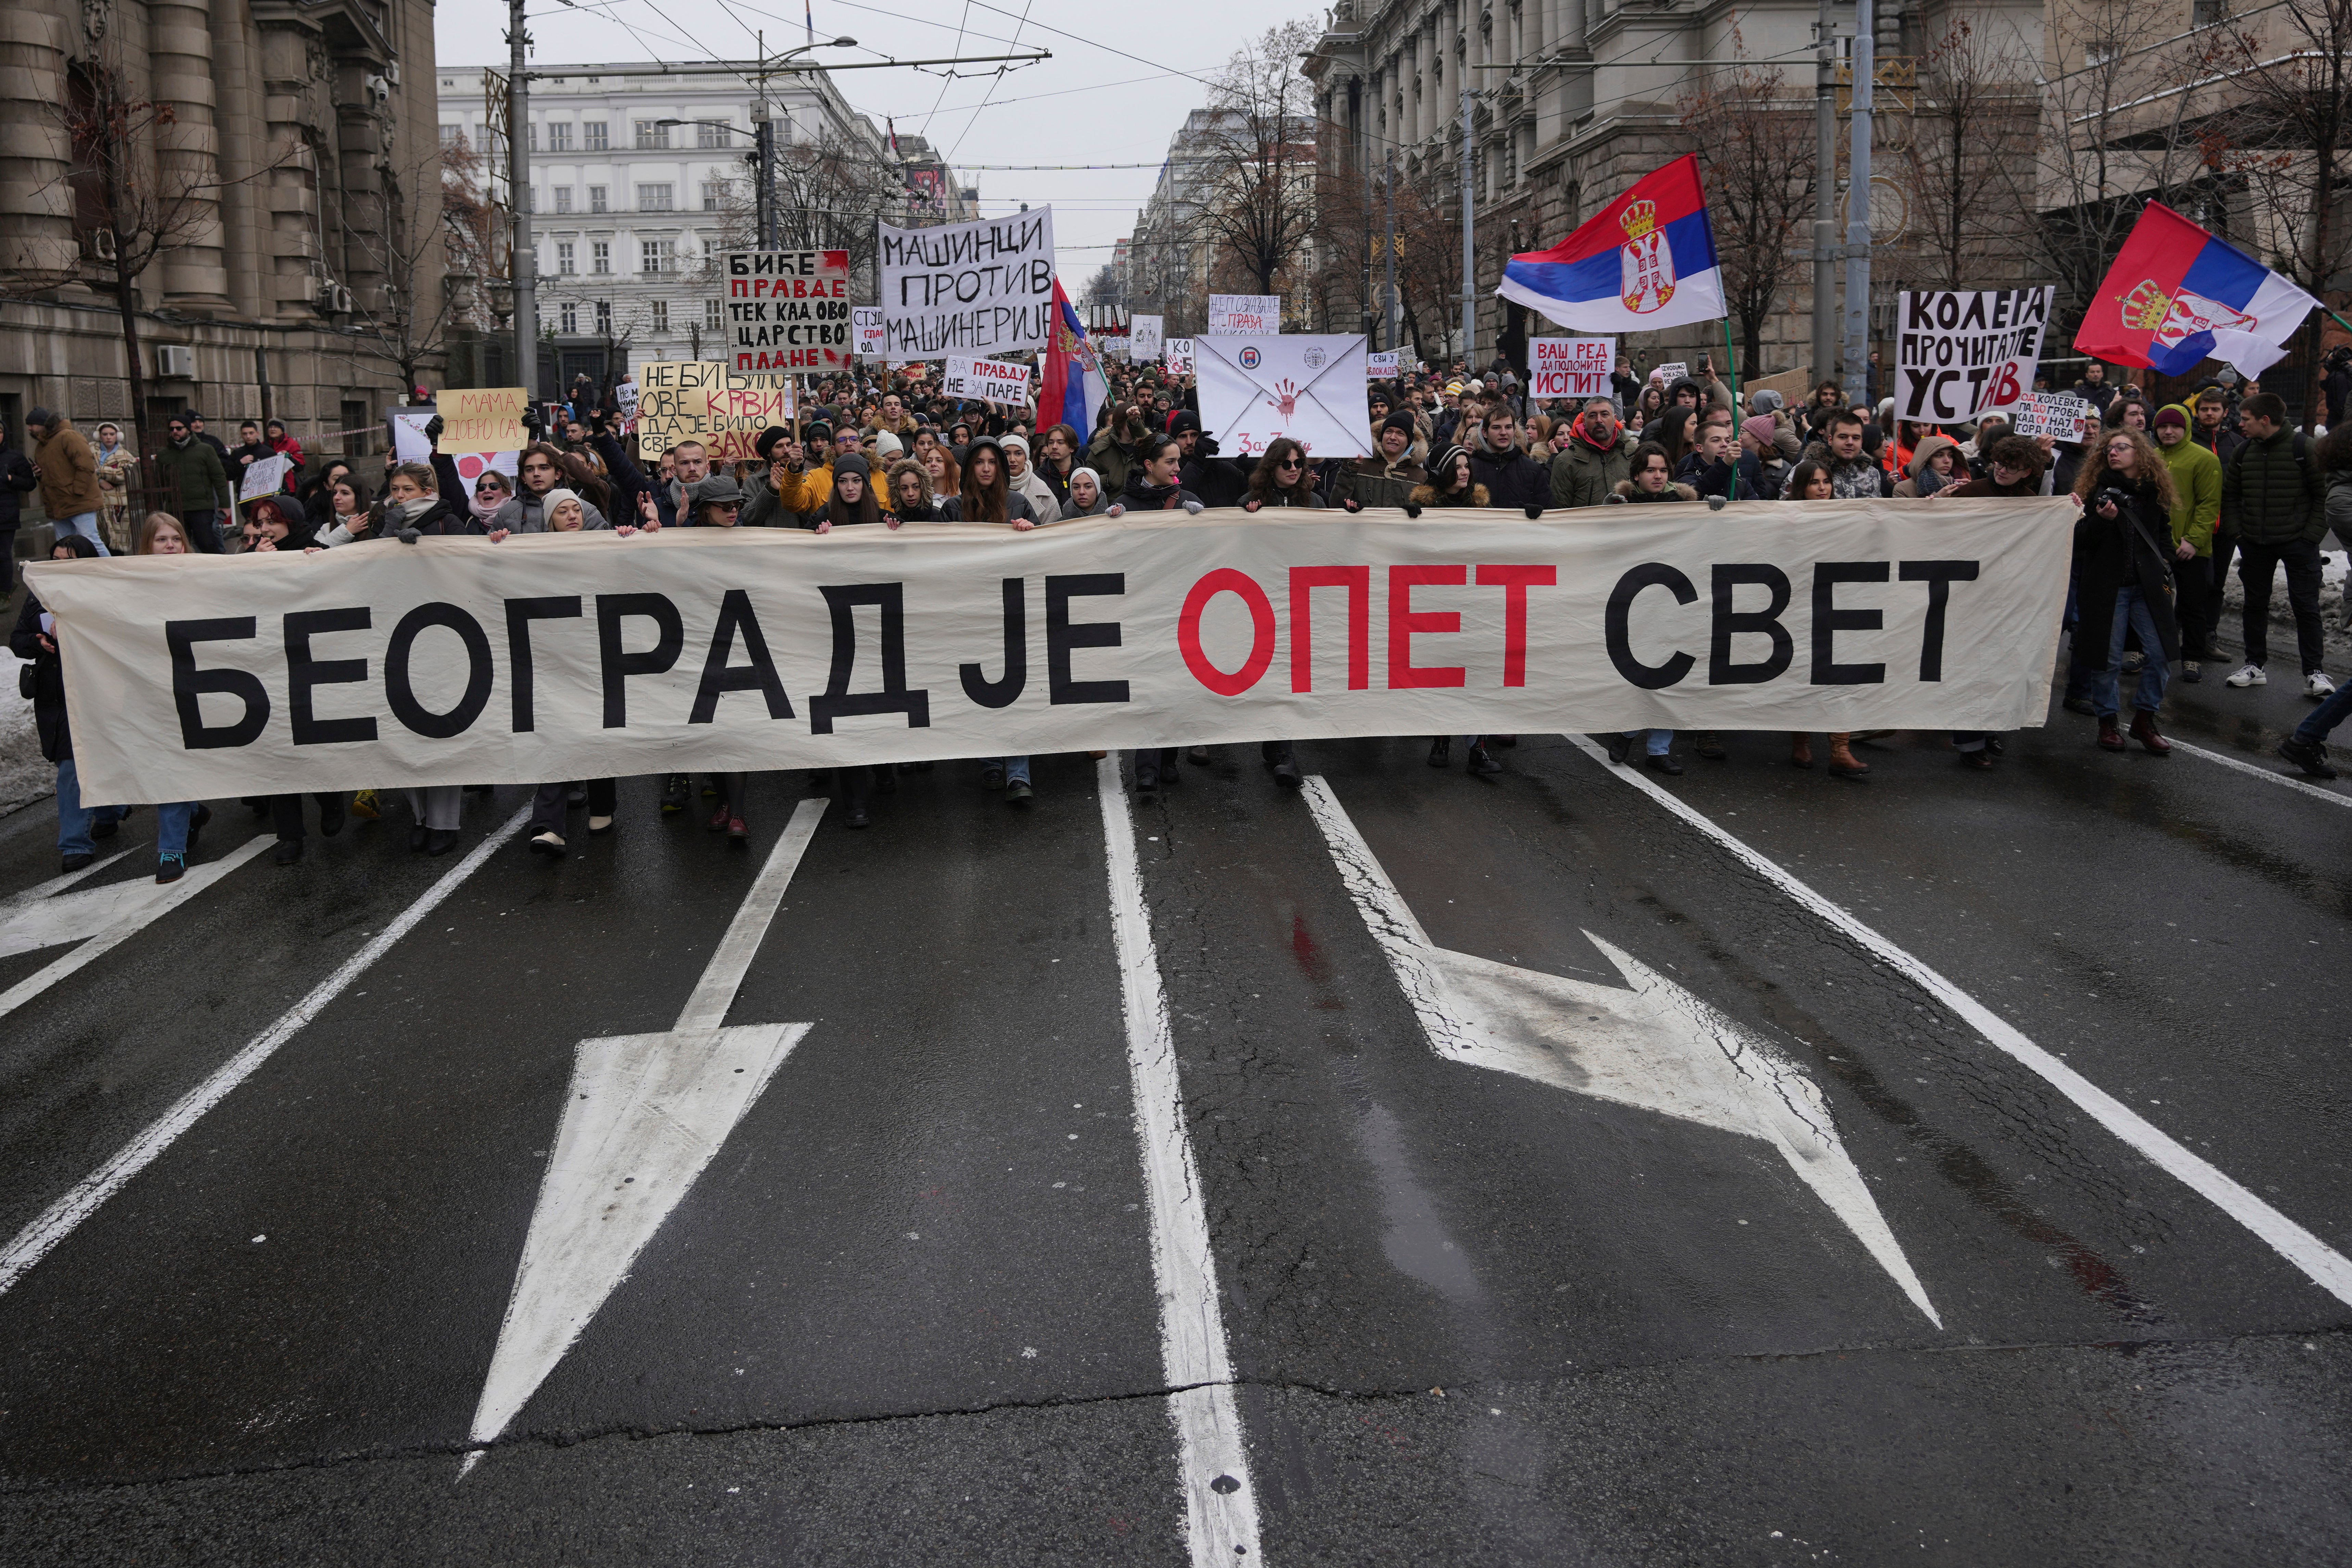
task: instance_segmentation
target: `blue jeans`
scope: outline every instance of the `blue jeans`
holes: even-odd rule
[[[162,804],[156,808],[158,819],[158,836],[157,852],[159,855],[185,855],[190,827],[200,803],[192,800]]]
[[[1640,742],[1646,736],[1646,753],[1651,756],[1664,756],[1669,754],[1675,732],[1670,729],[1650,729],[1624,731],[1625,737],[1630,741]]]
[[[1002,767],[1004,770],[1007,783],[1018,782],[1027,784],[1031,782],[1031,758],[1027,756],[987,758],[983,763],[983,767]]]
[[[52,519],[54,536],[58,540],[77,533],[88,538],[97,544],[100,556],[110,555],[100,531],[98,512],[92,511],[75,515],[69,517]]]
[[[62,855],[96,853],[91,830],[96,823],[119,821],[127,814],[124,807],[117,805],[86,809],[81,805],[75,761],[69,758],[57,763],[58,845]]]
[[[2095,674],[2092,695],[2095,715],[2107,720],[2119,716],[2119,674],[2127,631],[2137,630],[2144,656],[2134,703],[2137,709],[2153,714],[2160,706],[2168,684],[2169,669],[2158,632],[2144,593],[2134,586],[2118,590],[2104,668]]]
[[[2352,712],[2352,679],[2337,688],[2336,694],[2326,699],[2298,725],[2293,734],[2294,739],[2309,743],[2322,743],[2333,728]]]

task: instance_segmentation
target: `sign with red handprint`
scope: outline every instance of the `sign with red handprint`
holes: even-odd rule
[[[1269,334],[1204,336],[1194,340],[1195,372],[1204,434],[1216,440],[1220,455],[1245,461],[1262,453],[1276,438],[1297,439],[1316,458],[1366,455],[1370,452],[1364,389],[1367,373],[1367,341],[1360,335]]]

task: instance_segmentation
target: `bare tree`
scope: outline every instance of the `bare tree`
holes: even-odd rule
[[[907,192],[896,172],[886,167],[871,148],[829,136],[819,143],[779,148],[776,155],[773,190],[777,246],[782,249],[846,249],[852,283],[858,298],[877,298],[878,287],[875,268],[878,242],[877,217],[902,222]]]
[[[448,149],[435,147],[407,169],[383,169],[383,223],[374,229],[353,225],[347,205],[341,208],[344,254],[361,264],[358,269],[384,280],[356,308],[351,360],[390,365],[399,373],[402,391],[415,387],[425,362],[444,359],[452,329],[472,326],[479,298],[474,291],[437,282],[434,275],[481,277],[478,268],[459,267],[460,258],[487,257],[492,226],[488,208],[471,184],[478,161],[462,139]]]
[[[1234,54],[1209,88],[1210,129],[1194,152],[1205,167],[1207,195],[1201,220],[1215,248],[1263,294],[1278,293],[1276,279],[1308,244],[1315,229],[1315,106],[1312,82],[1298,69],[1298,60],[1312,48],[1320,31],[1315,23],[1302,19],[1277,26]]]
[[[183,148],[174,105],[135,96],[119,66],[105,58],[90,58],[69,67],[64,101],[55,109],[72,152],[66,181],[72,193],[78,228],[120,316],[137,452],[148,453],[146,377],[140,334],[139,280],[161,256],[204,238],[219,222],[217,204],[224,189],[267,175],[296,153],[290,146],[239,181],[222,180],[208,159],[190,156]]]
[[[2036,68],[2012,31],[1998,32],[1992,20],[1975,22],[1959,16],[1920,59],[1912,136],[1903,156],[1908,166],[1913,257],[1908,271],[1927,287],[1952,288],[1997,286],[2019,280],[2034,200],[2032,144],[2041,113]]]
[[[2258,229],[2252,246],[2300,285],[2321,297],[2352,261],[2352,237],[2347,234],[2345,164],[2352,145],[2352,0],[2278,0],[2240,24],[2210,28],[2203,63],[2228,84],[2228,101],[2204,127],[2204,152],[2213,169],[2242,185]],[[2303,405],[2306,424],[2321,419],[2322,361],[2317,348],[2321,319],[2309,320]]]
[[[1742,65],[1698,78],[1698,84],[1676,100],[1682,129],[1700,158],[1727,307],[1739,322],[1745,376],[1761,376],[1762,332],[1782,294],[1797,283],[1806,261],[1796,244],[1811,219],[1818,175],[1816,133],[1810,101],[1783,97],[1783,74],[1779,68]]]
[[[2177,43],[2178,13],[2135,0],[2083,0],[2050,12],[2038,173],[2041,256],[2079,319],[2148,199],[2182,207],[2187,191],[2208,173],[2208,161],[2186,125],[2195,92],[2170,90],[2196,74],[2189,52]]]

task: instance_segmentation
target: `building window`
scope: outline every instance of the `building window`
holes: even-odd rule
[[[609,276],[611,272],[611,246],[608,241],[597,240],[592,242],[592,272],[597,276]]]
[[[721,329],[723,309],[721,301],[715,298],[706,298],[703,302],[703,324],[706,330],[716,331]]]
[[[667,301],[656,300],[650,302],[649,309],[650,329],[654,334],[665,334],[669,330]]]
[[[608,188],[604,185],[588,185],[589,211],[593,214],[603,214],[608,212]]]
[[[663,212],[674,210],[674,184],[667,183],[641,183],[636,186],[636,207],[639,212]]]
[[[594,303],[594,320],[596,333],[608,336],[612,333],[612,308],[609,300],[599,300]]]
[[[732,128],[729,125],[702,121],[697,125],[697,146],[702,149],[727,148],[731,147]]]
[[[637,149],[665,149],[670,146],[669,127],[652,120],[641,120],[634,122],[635,144]]]
[[[554,210],[557,214],[569,214],[572,212],[573,188],[569,185],[553,186]]]
[[[463,141],[463,128],[460,124],[445,122],[438,126],[439,144],[444,150],[456,146]]]
[[[726,187],[724,181],[704,181],[701,186],[701,208],[708,213],[720,211]]]
[[[2228,18],[2229,9],[2226,0],[2192,0],[2192,27],[2202,28],[2219,24]]]
[[[569,152],[572,147],[572,125],[569,122],[551,122],[548,127],[549,136],[549,147],[551,152]]]
[[[539,147],[538,127],[536,123],[529,123],[527,127],[527,146],[529,151],[537,152]]]
[[[675,241],[671,239],[646,239],[641,241],[641,273],[649,276],[665,276],[674,274],[676,269]]]
[[[583,146],[585,151],[608,151],[608,124],[604,121],[586,121],[582,124]]]
[[[575,245],[572,242],[558,242],[556,246],[557,271],[560,276],[572,276],[576,273],[575,256]]]
[[[565,302],[560,308],[560,330],[567,335],[578,332],[578,316],[576,303]]]

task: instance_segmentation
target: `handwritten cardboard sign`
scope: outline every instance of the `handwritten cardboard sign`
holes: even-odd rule
[[[520,450],[530,439],[520,420],[527,402],[527,393],[520,387],[479,389],[443,389],[436,402],[444,427],[437,447],[445,455],[477,454]]]

